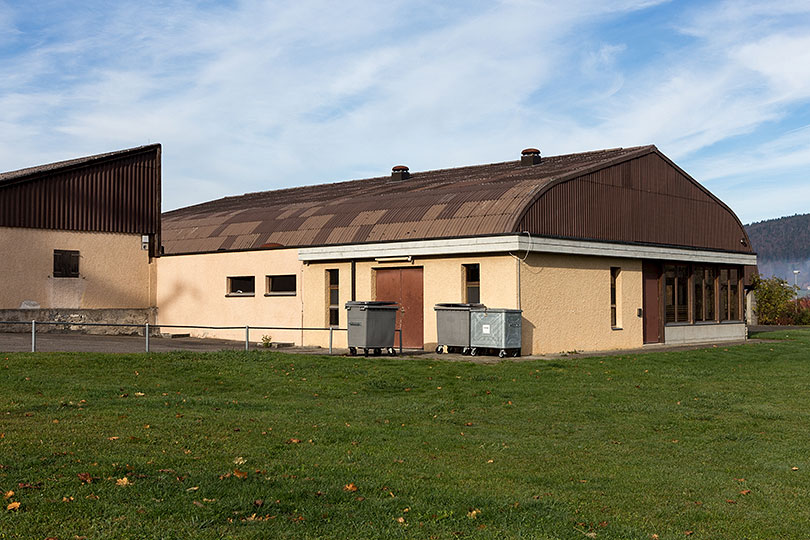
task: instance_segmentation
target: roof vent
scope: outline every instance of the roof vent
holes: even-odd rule
[[[393,180],[403,180],[409,178],[410,176],[408,167],[403,165],[397,165],[392,168],[392,173],[391,175]]]
[[[538,164],[541,162],[541,158],[540,151],[534,148],[527,148],[521,151],[521,165],[525,166],[529,166]]]

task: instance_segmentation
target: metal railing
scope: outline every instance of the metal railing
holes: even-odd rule
[[[301,331],[329,331],[329,355],[333,354],[334,331],[347,331],[347,328],[331,327],[292,327],[270,326],[219,326],[185,325],[132,324],[120,323],[95,323],[60,321],[40,321],[32,320],[30,324],[31,340],[31,352],[36,352],[37,346],[37,325],[100,327],[122,327],[143,329],[145,340],[145,352],[150,352],[150,331],[166,328],[187,329],[234,330],[245,329],[245,351],[250,350],[250,330],[278,330]],[[20,321],[0,321],[0,324],[9,325],[28,325],[28,322]],[[395,329],[395,333],[398,334],[399,348],[399,355],[403,352],[401,329]]]

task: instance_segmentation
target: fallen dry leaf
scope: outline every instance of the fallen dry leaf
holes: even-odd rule
[[[747,495],[751,493],[751,491],[750,489],[747,489],[740,491],[740,494],[745,495]]]
[[[353,483],[349,483],[343,487],[344,491],[353,492],[354,492],[358,491],[358,487]]]
[[[655,534],[652,534],[651,536],[651,540],[659,540],[659,535]]]
[[[799,469],[799,468],[794,466],[794,467],[791,468],[792,471],[798,471]]]
[[[92,483],[93,479],[90,473],[89,473],[83,472],[85,473],[78,473],[77,476],[80,480],[83,483],[87,484]]]
[[[301,440],[296,438],[291,438],[286,441],[287,444],[296,444],[301,443]]]
[[[195,486],[193,487],[187,488],[186,491],[189,492],[197,491],[199,488],[199,486]]]
[[[116,480],[116,485],[121,487],[130,485],[131,484],[128,478],[124,477]]]
[[[200,503],[202,502],[194,500],[193,503],[194,505],[200,507],[204,507],[203,503]]]
[[[687,530],[683,532],[686,536],[690,536],[695,532],[691,530]]]
[[[114,441],[119,439],[119,437],[117,436],[112,436],[107,438],[109,439],[107,440]]]
[[[7,505],[7,510],[12,511],[16,510],[20,507],[20,503],[18,502],[12,502]]]
[[[238,469],[234,469],[233,474],[235,476],[240,479],[244,480],[248,477],[248,473],[240,470]]]
[[[241,457],[236,457],[233,462],[234,464],[239,465],[245,464],[247,460],[244,458],[240,456]]]
[[[400,517],[396,518],[396,520],[398,523],[403,524],[405,523],[405,518],[403,517]]]
[[[10,490],[4,494],[4,499],[8,499],[14,495],[14,491]]]
[[[469,509],[471,510],[467,513],[467,517],[471,519],[476,519],[479,514],[481,513],[481,509]]]
[[[70,502],[74,501],[74,497],[70,496],[63,496],[62,501],[63,502]]]
[[[136,392],[134,395],[138,397],[146,396],[145,395],[145,393],[141,392]]]

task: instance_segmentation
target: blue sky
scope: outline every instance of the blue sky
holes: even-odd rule
[[[544,2],[531,0],[438,2],[417,0],[361,1],[94,1],[0,2],[0,172],[155,142],[163,143],[163,205],[168,210],[233,194],[389,174],[392,165],[405,163],[414,171],[518,159],[521,148],[536,146],[546,155],[652,143],[732,207],[746,223],[810,210],[810,2],[661,2],[644,0]]]

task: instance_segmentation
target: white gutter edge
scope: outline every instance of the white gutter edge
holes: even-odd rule
[[[507,236],[489,236],[465,238],[407,241],[380,243],[298,248],[298,259],[305,262],[333,260],[354,260],[404,256],[433,256],[509,252],[516,254],[527,253],[553,253],[628,258],[750,265],[757,264],[756,255],[740,253],[638,245],[533,237],[515,234]]]

